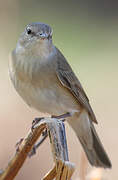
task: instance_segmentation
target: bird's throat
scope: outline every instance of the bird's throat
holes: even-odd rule
[[[32,49],[32,53],[42,58],[48,58],[52,52],[53,51],[53,47],[52,43],[47,40],[40,40],[42,41],[38,41],[40,42],[36,44]]]

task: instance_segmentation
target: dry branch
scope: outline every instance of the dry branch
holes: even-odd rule
[[[26,137],[22,140],[20,145],[19,145],[18,149],[15,154],[11,161],[9,162],[7,167],[6,168],[0,176],[0,180],[13,180],[22,166],[32,148],[41,134],[46,128],[48,131],[51,144],[53,156],[55,164],[55,167],[42,179],[45,180],[50,180],[54,179],[55,176],[56,178],[56,180],[65,180],[65,179],[69,180],[71,177],[74,171],[74,165],[68,161],[68,153],[66,139],[65,131],[65,127],[63,123],[59,120],[55,118],[43,118],[38,122],[40,123],[36,124],[34,129],[29,131],[29,132]]]
[[[8,165],[0,177],[0,180],[10,180],[14,179],[14,178],[17,174],[19,170],[22,166],[24,162],[27,157],[28,153],[31,151],[32,147],[40,136],[42,132],[46,127],[46,123],[42,123],[39,127],[34,129],[33,132],[31,129],[25,138],[23,140],[19,147],[18,152],[17,150],[14,156],[10,162],[9,161]]]

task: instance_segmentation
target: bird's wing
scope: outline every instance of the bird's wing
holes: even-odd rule
[[[91,117],[92,121],[95,121],[93,122],[97,123],[97,121],[94,113],[89,103],[89,100],[82,87],[81,84],[78,79],[74,73],[72,69],[60,51],[57,48],[57,67],[56,72],[57,76],[60,81],[62,85],[68,89],[69,89],[69,90],[77,100],[87,111]]]

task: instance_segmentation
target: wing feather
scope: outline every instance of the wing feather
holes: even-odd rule
[[[88,112],[91,117],[92,121],[95,121],[93,122],[97,123],[97,121],[94,113],[90,105],[89,100],[82,87],[81,84],[78,79],[74,73],[72,69],[64,57],[58,49],[57,50],[57,54],[58,52],[57,58],[58,56],[57,63],[57,68],[56,73],[58,78],[63,86],[70,90],[73,95],[77,100]]]

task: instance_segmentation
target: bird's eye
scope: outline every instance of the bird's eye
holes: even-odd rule
[[[42,36],[42,33],[40,33],[40,36]]]
[[[31,34],[32,32],[32,30],[28,28],[27,30],[27,34]]]

